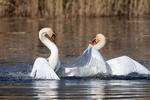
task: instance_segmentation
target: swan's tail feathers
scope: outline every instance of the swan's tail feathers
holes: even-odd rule
[[[42,58],[37,58],[33,66],[32,72],[31,72],[30,76],[36,79],[49,79],[56,80],[60,80],[60,79],[55,72],[51,67],[51,65],[50,67],[46,59]]]

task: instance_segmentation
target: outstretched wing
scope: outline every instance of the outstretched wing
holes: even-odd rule
[[[136,67],[136,71],[141,74],[150,74],[150,71],[144,66],[138,62],[132,59],[132,58],[128,58],[135,64]]]
[[[60,79],[55,72],[51,67],[48,62],[45,58],[37,58],[34,63],[32,71],[30,75],[30,76],[35,78],[36,79],[52,79],[59,80]]]
[[[145,74],[150,74],[150,71],[142,65],[134,60],[127,56],[120,56],[122,57],[118,57],[113,59],[108,60],[107,63],[109,64],[112,71],[112,75],[127,75],[132,73]]]

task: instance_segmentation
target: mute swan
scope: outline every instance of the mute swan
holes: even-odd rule
[[[127,75],[131,73],[146,74],[150,74],[150,71],[142,65],[136,61],[127,56],[122,56],[120,57],[116,57],[118,58],[111,59],[107,61],[106,61],[109,65],[112,72],[112,75]],[[102,34],[97,34],[95,39],[92,41],[92,45],[98,50],[100,50],[103,46],[104,48],[105,42],[106,44],[105,36]]]
[[[31,73],[30,76],[35,78],[38,79],[54,79],[59,80],[59,78],[55,72],[56,71],[59,69],[60,65],[59,57],[58,53],[58,49],[56,45],[45,36],[48,35],[51,39],[52,40],[54,41],[55,39],[55,35],[52,29],[50,28],[44,28],[40,30],[39,34],[39,38],[44,45],[50,50],[51,54],[46,60],[46,58],[38,57],[35,61],[33,65],[33,68]]]
[[[98,51],[93,45],[89,44],[88,48],[86,49],[80,57],[75,60],[71,62],[62,64],[57,74],[62,77],[90,77],[100,74],[106,75],[110,75],[111,74],[111,70],[109,66],[101,55]],[[105,43],[101,44],[101,43],[96,47],[101,48],[102,48]]]

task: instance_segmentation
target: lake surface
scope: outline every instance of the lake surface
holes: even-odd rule
[[[150,69],[150,45],[149,47],[150,39],[150,18],[128,18],[124,17],[120,18],[112,17],[113,18],[106,17],[102,18],[97,18],[75,19],[70,20],[68,19],[52,19],[42,18],[38,19],[24,18],[4,18],[0,19],[0,99],[32,99],[43,99],[41,100],[50,99],[77,99],[82,100],[91,99],[98,100],[107,99],[107,100],[111,99],[138,100],[150,100],[150,77],[136,77],[136,75],[132,77],[112,77],[104,78],[106,77],[96,78],[64,78],[60,81],[50,80],[34,80],[28,76],[32,68],[32,64],[37,57],[48,57],[50,54],[48,49],[39,41],[38,36],[38,32],[41,28],[46,27],[51,27],[56,34],[56,43],[59,49],[59,53],[61,61],[69,61],[74,59],[81,55],[86,48],[88,47],[89,41],[93,39],[97,33],[102,33],[106,36],[107,40],[106,46],[100,50],[100,52],[106,60],[119,56],[126,55],[138,61]]]

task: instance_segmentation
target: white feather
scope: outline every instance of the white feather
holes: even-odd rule
[[[146,68],[144,68],[146,67],[142,65],[136,61],[127,56],[120,56],[122,57],[118,57],[107,61],[108,65],[109,64],[112,71],[112,75],[127,75],[131,73],[146,74],[150,74],[150,71]]]
[[[64,77],[85,77],[94,76],[98,74],[111,74],[111,72],[110,67],[106,63],[104,59],[101,55],[96,49],[96,48],[91,45],[89,45],[89,46],[83,53],[79,58],[69,63],[62,64],[64,65],[60,67],[62,68],[59,70],[59,74]]]
[[[30,75],[31,76],[35,78],[36,79],[52,79],[59,80],[60,79],[49,64],[47,60],[44,58],[39,57],[39,58],[36,59],[34,63],[32,71]]]

